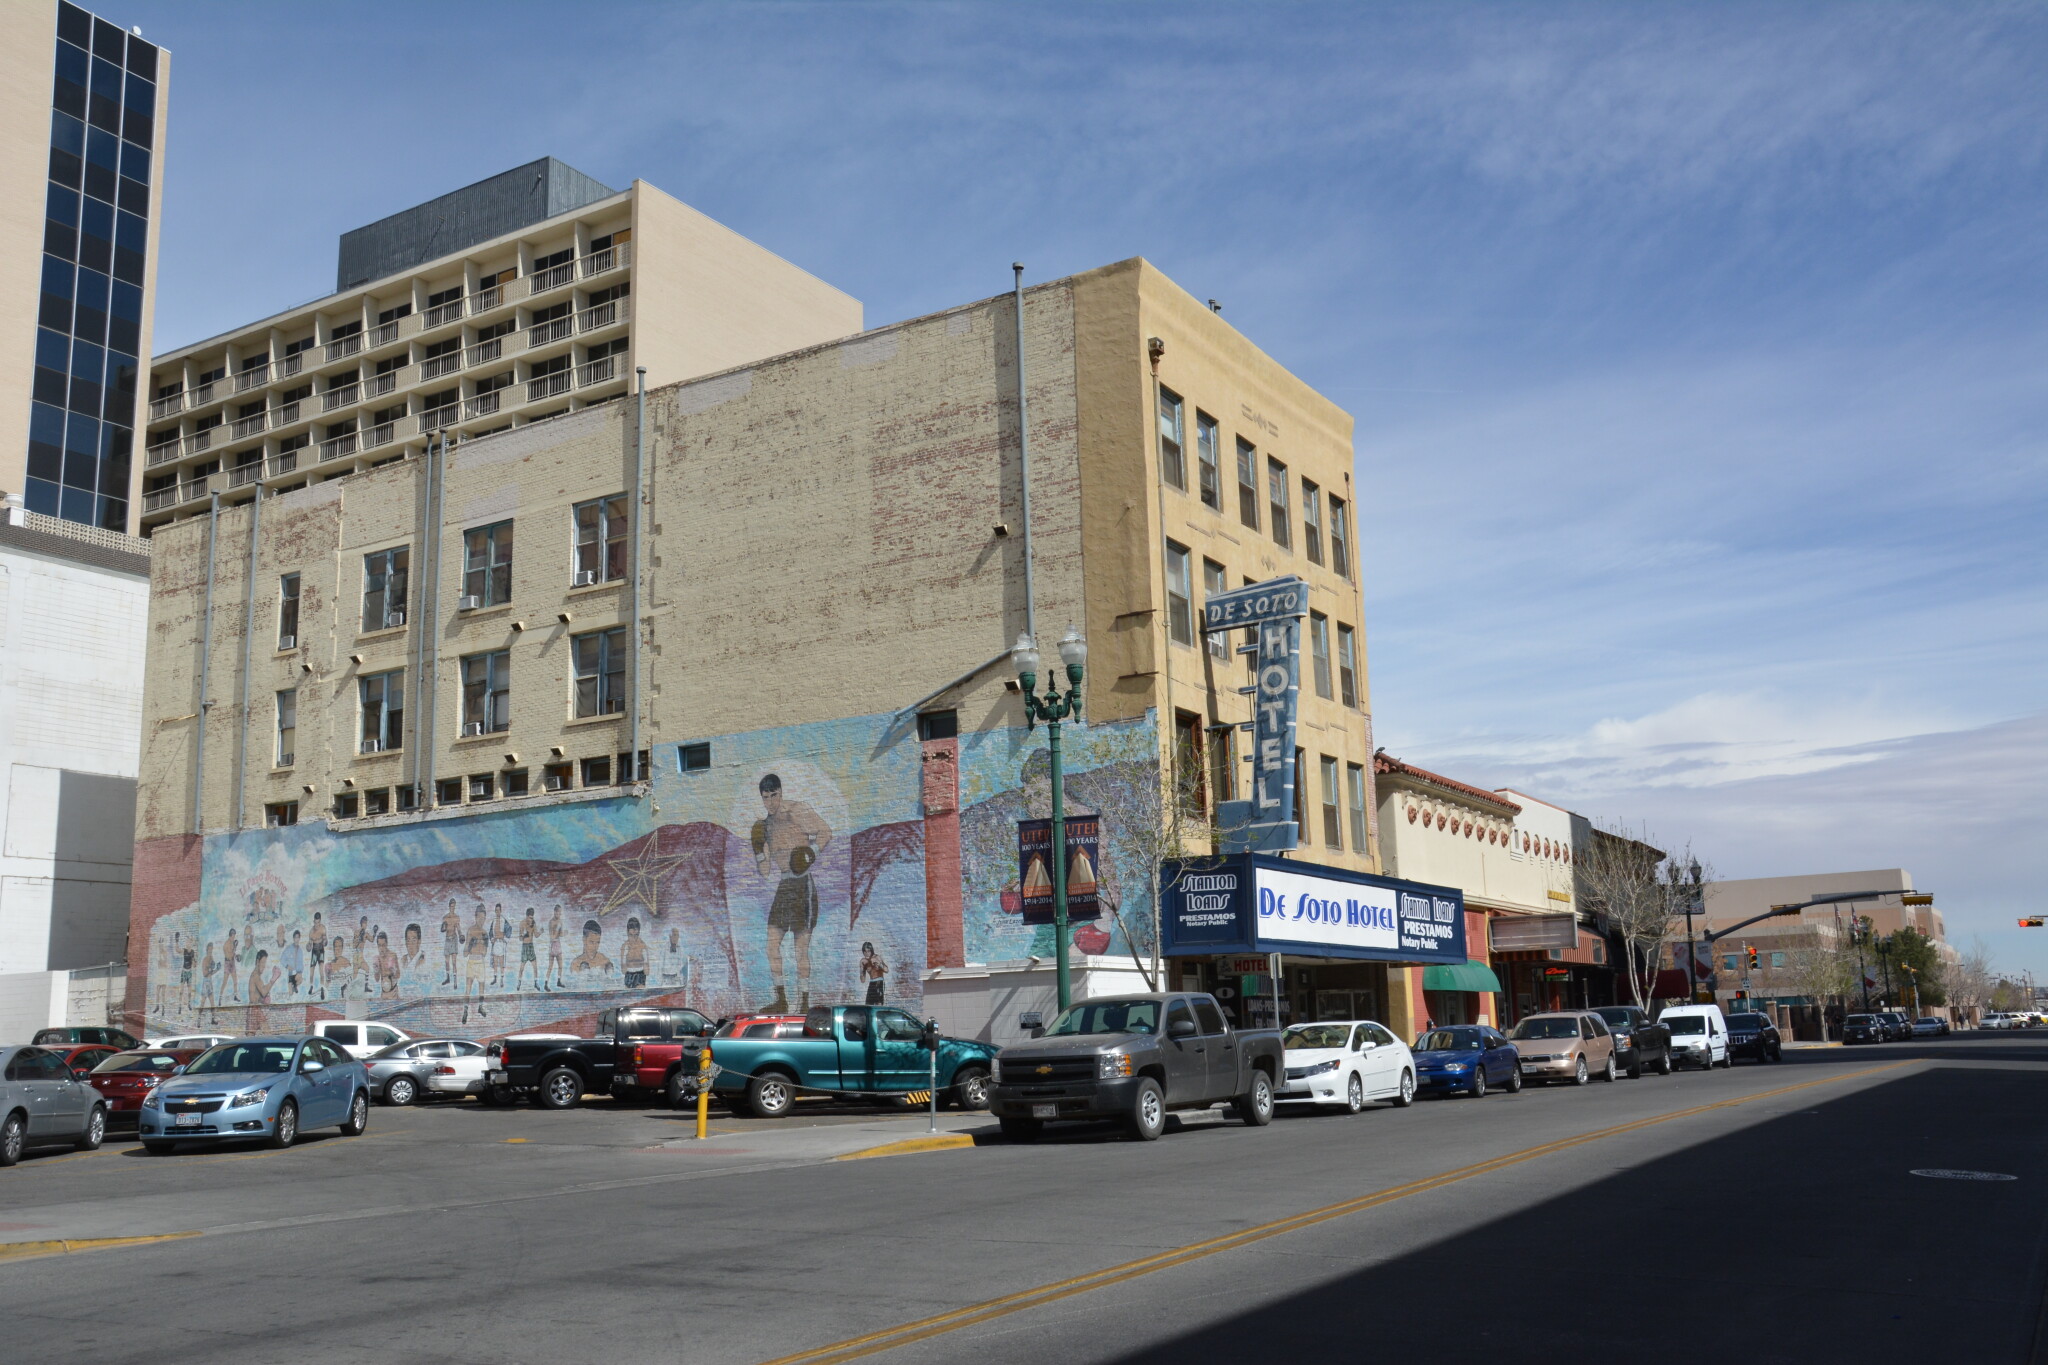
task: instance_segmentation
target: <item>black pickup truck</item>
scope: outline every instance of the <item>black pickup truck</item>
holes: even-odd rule
[[[1644,1009],[1631,1006],[1611,1006],[1592,1009],[1608,1026],[1613,1038],[1616,1066],[1632,1078],[1640,1078],[1646,1069],[1654,1069],[1663,1075],[1671,1074],[1674,1066],[1671,1048],[1671,1036],[1668,1026],[1654,1021]]]
[[[620,1069],[625,1049],[635,1044],[705,1037],[715,1025],[698,1011],[678,1008],[633,1007],[601,1013],[596,1039],[575,1039],[556,1036],[510,1037],[488,1045],[485,1102],[505,1103],[522,1094],[530,1094],[537,1105],[554,1109],[573,1108],[584,1094],[610,1094],[617,1088],[632,1094],[634,1077],[630,1068]]]
[[[1168,1110],[1208,1108],[1228,1102],[1244,1122],[1257,1127],[1271,1122],[1276,1084],[1285,1071],[1280,1031],[1232,1029],[1211,995],[1170,993],[1111,997],[1074,1003],[1034,1040],[1005,1048],[997,1055],[989,1103],[1006,1137],[1019,1142],[1035,1139],[1046,1121],[1121,1119],[1135,1138],[1147,1141],[1160,1137]]]

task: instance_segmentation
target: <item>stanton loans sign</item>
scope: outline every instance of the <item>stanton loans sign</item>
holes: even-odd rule
[[[1463,963],[1467,958],[1461,891],[1250,854],[1165,864],[1160,887],[1164,951],[1174,956],[1277,952],[1382,961]]]

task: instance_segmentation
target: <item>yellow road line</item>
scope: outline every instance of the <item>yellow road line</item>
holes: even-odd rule
[[[1499,1157],[1098,1271],[1007,1295],[917,1321],[767,1361],[762,1365],[831,1365],[907,1345],[982,1322],[1102,1288],[1328,1221],[1600,1140],[1821,1085],[1868,1076],[1910,1065],[1920,1058],[1903,1061],[1803,1082],[1642,1119],[1539,1145]]]
[[[917,1137],[914,1138],[837,1156],[832,1160],[845,1161],[975,1146],[973,1137],[963,1134]]]
[[[202,1235],[194,1230],[171,1233],[128,1237],[32,1241],[0,1244],[0,1261],[22,1260],[48,1256],[122,1247],[195,1237]]]

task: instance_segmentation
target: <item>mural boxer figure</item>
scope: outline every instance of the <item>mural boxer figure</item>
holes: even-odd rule
[[[528,906],[518,930],[520,945],[520,959],[514,986],[515,990],[523,987],[529,968],[534,970],[536,987],[541,985],[536,957],[536,943],[539,931],[533,907]]]
[[[507,949],[507,941],[510,935],[510,927],[504,918],[502,902],[493,905],[493,913],[490,934],[490,956],[491,966],[490,985],[494,988],[503,988]]]
[[[862,954],[859,966],[859,976],[866,984],[865,1003],[871,1005],[884,1004],[884,984],[887,974],[887,964],[878,955],[872,942],[865,940],[862,944]]]
[[[486,1017],[482,1002],[486,978],[486,958],[489,942],[489,930],[485,917],[485,908],[480,902],[475,908],[473,919],[464,942],[465,961],[463,986],[464,1010],[462,1022],[468,1023],[472,987],[475,994],[478,1019]]]
[[[462,926],[455,900],[450,898],[448,910],[441,923],[444,940],[444,976],[442,986],[454,984],[457,958],[460,950]]]
[[[570,971],[581,975],[588,974],[594,976],[609,975],[614,969],[614,965],[602,950],[602,927],[597,919],[586,919],[582,928],[583,952],[570,963]],[[605,983],[598,982],[590,984],[600,985]]]
[[[623,974],[623,986],[627,988],[644,988],[647,980],[647,949],[641,933],[641,922],[637,916],[627,918],[626,938],[621,951],[621,967]]]
[[[223,962],[222,988],[217,1003],[225,1003],[230,998],[241,1000],[241,993],[237,980],[239,972],[240,954],[237,929],[231,926],[226,938]]]
[[[679,928],[672,926],[661,963],[661,983],[665,991],[680,991],[685,983],[685,965]]]
[[[270,993],[280,974],[280,969],[268,966],[268,950],[258,949],[248,977],[248,998],[251,1005],[266,1007],[271,1004]]]
[[[766,916],[768,960],[776,991],[772,1012],[788,1012],[791,992],[785,986],[782,944],[784,935],[794,935],[799,1009],[808,1010],[811,937],[819,916],[818,896],[809,872],[832,838],[831,828],[807,803],[783,798],[781,777],[771,772],[760,779],[759,789],[766,816],[753,825],[751,844],[760,875],[779,879]]]
[[[280,950],[279,957],[286,977],[288,992],[295,996],[299,992],[304,969],[304,950],[301,941],[301,931],[293,930],[290,945]]]
[[[543,989],[551,991],[562,988],[563,982],[563,945],[564,929],[561,913],[561,908],[558,904],[554,906],[548,929],[549,943],[547,966],[543,974]],[[552,977],[553,985],[545,984]]]
[[[320,911],[315,911],[307,934],[308,946],[308,969],[307,986],[308,994],[312,995],[317,985],[318,998],[326,999],[327,974],[326,961],[328,936]]]
[[[200,1018],[205,1019],[210,1010],[217,1020],[218,1006],[216,978],[220,970],[214,954],[214,943],[207,941],[202,967],[202,982],[200,998]]]
[[[174,934],[174,950],[179,962],[179,992],[177,1000],[178,1011],[182,1018],[192,1012],[192,995],[193,973],[197,955],[191,946],[182,944],[182,934]]]

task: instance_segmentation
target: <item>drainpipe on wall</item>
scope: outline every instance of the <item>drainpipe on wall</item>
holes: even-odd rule
[[[208,697],[210,653],[219,504],[218,491],[210,494],[208,518],[207,562],[204,592],[195,748],[193,799],[193,833],[203,836],[203,801],[206,730],[211,703]]]
[[[251,505],[250,541],[246,577],[247,604],[245,622],[245,638],[239,690],[239,709],[242,720],[238,734],[235,786],[235,826],[238,831],[247,827],[245,801],[247,757],[252,721],[250,710],[250,682],[253,669],[253,644],[256,621],[256,591],[261,503],[263,499],[262,483],[257,480]]]
[[[424,734],[421,757],[424,774],[418,803],[423,810],[437,803],[435,771],[438,689],[438,625],[441,607],[443,530],[448,439],[444,428],[429,439],[430,525],[432,583],[428,614],[423,629],[422,651],[425,677]],[[439,458],[434,458],[435,437],[439,437]]]
[[[1167,800],[1177,802],[1178,726],[1172,691],[1170,610],[1165,600],[1170,569],[1166,559],[1165,512],[1163,469],[1158,468],[1158,430],[1161,382],[1158,369],[1166,349],[1162,339],[1154,336],[1147,341],[1153,403],[1147,423],[1153,427],[1152,437],[1158,544],[1162,570],[1160,616],[1163,625],[1161,667],[1164,689],[1163,738],[1167,746]],[[1163,981],[1161,953],[1162,932],[1160,898],[1156,888],[1153,895],[1152,980]],[[1171,828],[1178,829],[1178,814],[1173,815]],[[1191,595],[1190,610],[1195,609]]]
[[[629,610],[631,660],[629,723],[628,771],[634,781],[639,781],[638,756],[640,745],[643,689],[642,578],[645,563],[644,526],[646,511],[645,468],[646,366],[637,367],[635,446],[632,515],[630,543]],[[650,754],[649,773],[651,777],[652,762]]]
[[[1031,502],[1029,480],[1028,423],[1026,384],[1024,314],[1024,298],[1022,279],[1023,264],[1017,261],[1013,266],[1013,295],[1014,299],[1022,529],[1025,602],[1025,632],[1036,639]]]

